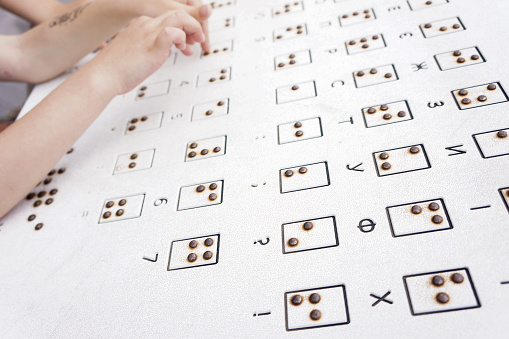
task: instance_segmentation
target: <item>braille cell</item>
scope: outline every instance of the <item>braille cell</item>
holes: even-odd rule
[[[374,13],[373,9],[366,9],[366,10],[350,12],[351,13],[346,13],[339,15],[339,22],[342,27],[374,20],[376,19],[375,13]],[[360,13],[361,12],[365,15],[359,15]]]
[[[451,92],[460,110],[475,108],[488,105],[500,103],[509,101],[504,89],[499,84],[495,82],[493,83],[481,85],[455,90]]]
[[[316,163],[317,164],[306,165],[285,169],[280,170],[280,175],[281,193],[287,193],[302,190],[326,186],[330,184],[329,180],[327,164],[326,162]],[[294,175],[294,173],[298,173],[302,175]]]
[[[222,203],[223,185],[223,181],[215,181],[213,182],[205,183],[197,185],[186,186],[181,188],[177,210],[184,210],[215,205]]]
[[[310,119],[299,121],[292,123],[283,124],[278,126],[278,134],[279,144],[283,144],[298,141],[311,139],[323,136],[322,135],[321,122],[320,118],[314,118]],[[300,130],[295,131],[298,127]]]
[[[165,95],[169,93],[171,82],[170,80],[162,81],[145,85],[139,87],[136,94],[135,100],[145,100],[151,98]]]
[[[457,16],[452,18],[444,19],[429,23],[424,24],[420,26],[421,31],[425,38],[430,38],[452,33],[461,31],[466,30]]]
[[[212,51],[213,52],[208,52],[202,51],[201,54],[201,58],[202,58],[213,55],[223,54],[228,53],[233,51],[233,41],[231,40],[227,40],[229,41],[224,41],[210,44],[210,51]]]
[[[307,35],[307,28],[306,24],[296,24],[298,25],[275,29],[273,32],[273,41],[282,41],[299,37],[300,36]]]
[[[305,51],[300,51],[289,54],[288,53],[277,56],[274,59],[275,70],[278,71],[284,70],[291,69],[298,66],[302,66],[306,65],[311,64],[312,60],[311,59],[311,54],[310,50],[303,50]]]
[[[121,198],[109,199],[104,202],[99,223],[102,223],[118,221],[135,218],[141,216],[144,201],[145,197],[145,194],[141,194],[139,195],[125,197]],[[109,211],[115,204],[123,208],[117,209],[113,215],[113,211]]]
[[[130,134],[135,131],[140,132],[160,128],[162,120],[164,114],[162,111],[157,113],[153,113],[149,115],[145,116],[146,115],[139,117],[129,119],[126,129],[126,134]]]
[[[208,102],[196,105],[193,108],[192,121],[196,121],[214,117],[226,116],[229,112],[229,99],[225,98],[216,101]]]
[[[412,146],[402,147],[394,149],[382,151],[373,153],[373,156],[377,171],[378,176],[383,176],[403,173],[430,168],[431,167],[429,162],[423,145],[416,145]],[[387,153],[391,159],[390,163],[383,161],[385,160],[378,157],[382,153]]]
[[[219,84],[231,80],[231,68],[230,67],[226,68],[223,68],[216,70],[205,72],[198,75],[197,83],[197,87],[208,86],[214,84]]]
[[[386,83],[399,80],[394,66],[393,64],[381,66],[368,68],[360,70],[353,72],[353,76],[356,87],[359,88]]]
[[[168,271],[195,267],[212,265],[218,263],[219,245],[219,234],[213,235],[173,241],[171,246],[170,255],[168,266]]]
[[[336,225],[334,217],[325,217],[321,218],[287,223],[282,225],[283,245],[283,253],[287,254],[297,252],[312,250],[316,250],[331,247],[338,246],[339,243]]]

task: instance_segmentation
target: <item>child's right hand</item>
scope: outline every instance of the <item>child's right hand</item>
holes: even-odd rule
[[[183,10],[176,10],[165,13],[156,18],[142,17],[133,20],[126,29],[121,32],[107,47],[88,64],[82,70],[100,74],[102,79],[115,94],[123,94],[130,91],[154,72],[159,69],[171,54],[173,44],[186,55],[192,54],[189,44],[206,41],[204,35],[201,24]]]

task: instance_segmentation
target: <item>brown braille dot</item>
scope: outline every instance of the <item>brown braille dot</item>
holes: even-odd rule
[[[369,13],[369,10],[364,10],[365,15],[366,14]]]
[[[209,150],[207,149],[202,149],[200,153],[202,155],[207,155],[209,152]]]
[[[137,97],[138,96],[140,98],[144,96],[146,94],[144,92],[138,93]]]
[[[45,191],[40,191],[37,195],[37,197],[41,198],[45,196],[47,192]]]
[[[58,170],[58,174],[63,174],[64,173],[66,169],[65,168],[61,168]]]
[[[489,84],[487,87],[487,89],[491,91],[491,90],[495,90],[497,88],[496,84]]]
[[[132,131],[137,127],[135,126],[129,126],[128,130],[131,131]]]
[[[284,67],[285,65],[285,63],[279,63],[278,66],[280,68]]]
[[[197,185],[196,191],[199,193],[203,192],[205,190],[205,186],[203,185],[199,185],[198,187]]]
[[[286,170],[284,174],[285,176],[286,177],[290,177],[295,173],[291,170]]]
[[[356,16],[360,14],[357,12],[352,13],[353,16]]]
[[[222,51],[228,51],[228,48],[226,47],[222,49],[224,50]]]
[[[203,254],[203,258],[206,260],[210,260],[211,259],[213,255],[211,251],[207,251]]]
[[[295,306],[296,306],[300,305],[303,301],[303,298],[299,295],[294,295],[290,300],[291,304]]]
[[[302,123],[299,121],[300,122],[296,122],[294,125],[294,128],[298,128],[302,127]]]
[[[190,262],[193,262],[197,260],[197,255],[195,253],[191,253],[187,256],[187,260]]]
[[[280,35],[276,36],[276,39],[282,39],[282,37],[283,36]]]
[[[296,64],[297,61],[295,60],[290,60],[289,64],[293,65]]]
[[[439,224],[443,222],[443,218],[442,217],[438,215],[434,215],[431,219],[431,221],[435,224]]]
[[[500,138],[506,138],[508,134],[506,131],[498,131],[496,134],[497,137]]]
[[[385,111],[389,109],[388,105],[386,104],[384,104],[380,106],[380,109],[383,111]]]
[[[110,207],[114,206],[114,202],[112,201],[108,201],[105,206],[107,208],[112,208]]]
[[[353,40],[352,39],[349,43],[349,45],[354,45],[357,43]]]
[[[198,246],[198,242],[196,240],[192,240],[189,244],[189,247],[192,249],[196,248]]]
[[[387,113],[383,115],[383,119],[386,120],[390,120],[392,117],[392,115],[388,113]]]
[[[406,112],[402,111],[399,111],[397,115],[399,117],[405,117],[406,116]]]
[[[221,75],[219,79],[222,80],[226,79],[226,76],[225,75]]]
[[[217,153],[221,151],[221,147],[215,147],[213,150],[214,153]]]
[[[203,55],[205,56],[207,56],[211,53],[207,52],[204,52]]]
[[[208,198],[209,198],[210,201],[213,201],[217,199],[217,194],[213,193],[211,193]]]
[[[193,151],[189,153],[188,156],[189,158],[193,158],[198,154],[194,151]]]
[[[26,200],[30,200],[34,198],[35,197],[35,193],[32,192],[30,193],[26,196]]]
[[[433,202],[429,204],[428,207],[431,211],[435,211],[439,210],[440,206],[438,203],[434,202]]]
[[[392,74],[391,73],[387,73],[383,76],[386,78],[391,78],[392,76]]]
[[[368,109],[367,112],[367,113],[372,114],[374,114],[376,111],[376,109],[372,107]]]
[[[146,86],[142,86],[140,89],[142,91],[144,91],[148,88]]]
[[[453,56],[457,57],[461,55],[462,54],[461,51],[457,50],[453,52]]]
[[[438,275],[434,275],[436,276],[433,276],[431,281],[433,285],[438,287],[443,285],[445,282],[444,278]]]
[[[147,116],[143,116],[141,119],[142,122],[144,122],[148,120],[148,117]]]
[[[136,154],[132,154],[130,157],[131,160],[134,160],[138,158],[138,154],[134,153]]]
[[[303,136],[304,132],[300,130],[298,130],[295,134],[295,136],[299,137]]]
[[[464,63],[466,61],[463,57],[459,57],[457,60],[457,63]]]
[[[126,205],[127,201],[126,199],[122,199],[118,202],[119,206],[123,206]]]
[[[347,16],[346,14],[341,17],[345,19],[348,18],[348,14]]]
[[[55,174],[56,172],[55,168],[54,170],[53,168],[48,174],[48,176],[51,176]]]
[[[362,71],[360,71],[355,74],[359,77],[364,76],[365,73]]]
[[[34,214],[33,214],[28,217],[28,221],[32,221],[36,219],[36,215]]]
[[[415,205],[411,207],[411,213],[414,214],[420,214],[422,210],[422,208],[420,206],[416,205]]]
[[[366,19],[368,19],[372,17],[370,15],[366,15],[365,18]]]
[[[294,91],[299,89],[299,86],[297,85],[295,85],[291,87],[292,91],[293,89]]]
[[[378,71],[374,68],[373,67],[370,71],[370,74],[376,74],[377,72]]]
[[[47,200],[46,198],[45,204],[48,205],[52,204],[53,200],[54,202],[53,198],[48,198]]]
[[[310,316],[311,320],[316,321],[318,321],[321,317],[322,315],[320,311],[315,309],[310,312]]]
[[[133,118],[130,122],[133,124],[137,123],[138,121],[138,119],[137,118]]]
[[[212,52],[214,53],[218,53],[219,51],[220,50],[216,49]]]
[[[212,190],[213,190],[217,189],[218,185],[215,183],[213,183],[209,185],[209,189]]]
[[[106,219],[110,217],[111,216],[111,212],[107,211],[103,214],[102,218],[103,216],[103,219]]]
[[[448,302],[449,301],[449,297],[446,293],[442,292],[441,292],[436,295],[436,301],[442,304],[444,304]]]
[[[209,79],[209,82],[213,82],[216,81],[216,78],[213,77]]]
[[[446,31],[447,29],[447,27],[443,26],[438,29],[441,31]]]
[[[127,166],[132,169],[132,168],[136,167],[136,163],[134,162],[132,162]]]
[[[389,170],[391,168],[391,164],[387,162],[384,162],[381,166],[382,169],[385,170]]]
[[[412,146],[409,150],[410,153],[412,154],[416,154],[420,152],[420,148],[416,146]]]
[[[368,44],[364,44],[361,46],[364,50],[365,49],[369,48],[369,45]]]
[[[312,293],[309,297],[308,299],[311,304],[318,304],[320,302],[321,298],[319,294],[317,293]]]
[[[198,146],[198,144],[194,142],[190,144],[189,147],[189,148],[194,149]]]
[[[300,174],[304,174],[308,172],[306,171],[308,171],[306,167],[302,167],[301,168],[300,167],[298,171]]]
[[[124,209],[120,209],[118,210],[117,210],[115,214],[117,214],[115,215],[119,217],[122,216],[124,213]]]
[[[205,115],[209,116],[213,114],[213,111],[211,110],[207,110],[205,113]]]
[[[379,157],[381,160],[385,160],[389,158],[389,154],[384,152],[380,154]]]
[[[40,230],[44,225],[43,223],[39,223],[33,228],[37,231]]]
[[[289,57],[291,59],[293,59],[297,56],[294,54],[290,54]]]
[[[451,280],[455,283],[459,284],[462,283],[464,280],[464,278],[462,274],[458,273],[454,273],[453,275],[452,273]]]
[[[432,3],[432,1],[427,1],[426,0],[425,5],[431,5]]]
[[[375,35],[371,38],[374,40],[380,39],[379,38],[379,36],[377,35]]]
[[[227,69],[222,69],[220,72],[221,74],[225,74],[227,71]]]
[[[468,93],[468,91],[464,89],[463,89],[459,91],[458,90],[458,95],[463,96],[467,95]]]
[[[366,38],[362,38],[360,41],[360,42],[364,42],[362,43],[367,42],[367,39]]]
[[[454,29],[459,29],[461,26],[459,24],[455,24],[451,27]]]
[[[204,241],[204,245],[207,247],[208,247],[212,246],[214,242],[212,238],[208,238]]]
[[[305,222],[302,227],[303,227],[304,230],[307,231],[311,230],[313,227],[314,226],[312,222]]]
[[[432,25],[428,23],[429,24],[425,24],[424,27],[424,28],[428,29],[432,27]]]
[[[480,56],[478,55],[471,55],[470,59],[475,61],[476,60],[480,59]]]
[[[295,238],[291,238],[287,241],[287,245],[290,247],[294,247],[297,246],[299,241],[297,241],[299,240]]]
[[[72,148],[70,148],[67,152],[66,154],[69,154],[73,152],[75,150]]]
[[[478,96],[477,100],[481,102],[483,102],[487,100],[487,97],[485,95],[482,95]]]

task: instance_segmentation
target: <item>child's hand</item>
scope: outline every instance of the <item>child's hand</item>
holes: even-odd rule
[[[188,43],[203,42],[205,38],[200,23],[183,10],[175,10],[164,14],[156,18],[140,17],[132,21],[127,28],[118,35],[102,52],[87,65],[83,69],[101,74],[105,82],[111,85],[117,95],[128,92],[161,67],[170,55],[173,44],[186,55],[191,55],[192,52]]]

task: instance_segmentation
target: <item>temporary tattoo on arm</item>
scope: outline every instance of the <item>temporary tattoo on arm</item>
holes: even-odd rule
[[[68,23],[72,22],[78,18],[84,10],[85,8],[91,4],[91,2],[90,2],[78,7],[71,11],[60,16],[54,18],[49,24],[49,28],[56,26],[64,25]]]

